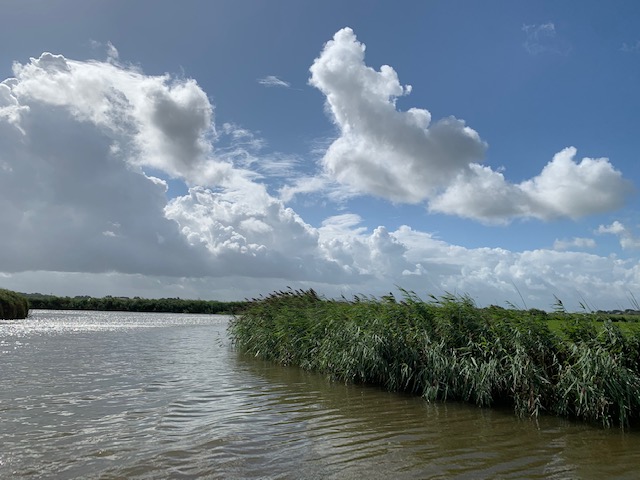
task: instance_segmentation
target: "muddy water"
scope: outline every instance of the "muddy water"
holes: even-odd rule
[[[428,404],[416,397],[387,393],[375,388],[334,384],[322,376],[246,358],[231,350],[225,333],[228,318],[219,316],[35,311],[27,321],[0,321],[0,478],[351,478],[637,478],[640,461],[640,434],[599,429],[554,418],[518,420],[510,411],[485,410],[458,404]]]

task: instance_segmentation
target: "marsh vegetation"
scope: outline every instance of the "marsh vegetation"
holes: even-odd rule
[[[22,319],[27,317],[29,312],[29,303],[25,297],[15,292],[4,289],[0,289],[0,319]]]
[[[551,414],[597,423],[606,427],[616,425],[625,428],[637,423],[640,411],[640,323],[612,322],[610,318],[596,313],[567,313],[561,306],[553,313],[536,310],[521,310],[496,307],[478,308],[470,298],[449,295],[424,301],[411,292],[405,292],[401,301],[389,296],[374,298],[357,296],[352,300],[330,300],[319,297],[313,290],[297,291],[289,290],[252,300],[246,309],[230,323],[229,333],[237,349],[250,355],[327,374],[339,381],[380,385],[389,390],[415,393],[430,401],[459,400],[482,406],[510,405],[519,416]]]

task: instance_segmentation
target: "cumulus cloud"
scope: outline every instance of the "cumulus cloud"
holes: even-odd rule
[[[213,259],[217,275],[234,274],[259,277],[274,277],[301,280],[314,280],[329,282],[344,280],[341,268],[319,250],[317,230],[304,222],[291,208],[286,208],[282,202],[270,196],[263,185],[245,183],[216,192],[200,187],[190,189],[189,194],[171,200],[165,210],[167,218],[174,220],[180,227],[181,233],[191,245],[205,248]]]
[[[113,56],[107,62],[70,60],[62,56],[45,53],[23,65],[14,64],[15,77],[0,83],[0,167],[1,223],[8,226],[0,237],[0,264],[3,271],[43,270],[81,272],[114,272],[177,276],[216,276],[252,273],[250,262],[275,267],[272,274],[288,278],[306,276],[296,270],[306,265],[298,259],[289,260],[289,251],[304,251],[306,241],[314,241],[313,235],[293,212],[269,197],[264,187],[251,181],[258,176],[233,164],[240,163],[238,149],[259,150],[261,141],[247,131],[231,124],[224,124],[220,134],[231,140],[217,155],[213,151],[213,142],[218,136],[213,123],[213,107],[196,81],[168,76],[148,76],[136,68],[120,65]],[[146,170],[183,180],[194,187],[190,194],[167,205],[167,182]],[[316,262],[329,270],[334,264],[318,260],[310,263],[308,277]],[[223,198],[217,208],[213,199]],[[260,206],[253,212],[251,201]],[[204,187],[216,188],[216,195]],[[215,218],[198,217],[209,214]]]
[[[204,277],[241,276],[352,284],[367,276],[386,272],[387,254],[402,250],[382,227],[375,230],[346,265],[338,262],[339,253],[319,231],[304,222],[293,210],[268,193],[266,186],[255,181],[259,176],[235,166],[250,167],[263,143],[254,134],[231,123],[224,123],[217,133],[212,118],[213,108],[195,80],[150,76],[116,62],[76,61],[46,53],[26,64],[13,66],[16,77],[1,83],[2,116],[0,120],[1,162],[0,189],[5,207],[0,213],[1,224],[13,226],[0,237],[0,264],[4,273],[36,270]],[[168,183],[154,174],[144,173],[148,170],[184,180],[191,185],[188,194],[167,200]],[[229,142],[214,154],[213,140],[222,138]],[[266,170],[278,170],[274,159],[266,161]],[[281,169],[291,164],[292,159],[283,159]]]
[[[605,158],[574,160],[577,151],[572,146],[556,154],[538,176],[518,184],[509,183],[501,172],[480,164],[487,146],[477,132],[458,119],[451,117],[432,122],[430,112],[416,107],[403,112],[396,107],[396,98],[411,93],[411,86],[402,86],[394,69],[384,64],[378,72],[364,63],[365,46],[359,42],[351,29],[345,28],[335,34],[312,65],[310,83],[326,95],[326,108],[339,131],[339,136],[328,148],[321,161],[323,174],[359,193],[374,195],[396,202],[416,203],[427,202],[431,211],[452,214],[489,223],[506,223],[515,218],[533,217],[543,219],[562,217],[576,218],[617,208],[622,205],[631,187]],[[294,186],[285,192],[289,197],[304,190],[310,181],[298,188]]]
[[[26,64],[15,63],[13,67],[15,78],[10,80],[11,93],[24,105],[38,104],[58,107],[68,113],[79,123],[90,123],[110,137],[113,153],[126,152],[124,160],[132,166],[156,168],[174,177],[185,179],[193,184],[219,184],[230,174],[230,165],[212,160],[212,139],[216,137],[213,125],[213,108],[204,92],[194,80],[173,78],[169,75],[149,76],[132,67],[124,67],[111,58],[109,62],[71,60],[59,55],[44,53],[38,58],[33,58]]]
[[[290,83],[279,78],[276,76],[270,75],[265,77],[258,80],[258,83],[267,87],[281,87],[288,88],[292,85]]]
[[[522,293],[528,307],[551,308],[554,294],[572,308],[578,308],[582,298],[588,298],[591,305],[596,308],[615,308],[628,303],[625,296],[629,290],[635,291],[640,285],[640,266],[637,261],[620,259],[613,255],[605,257],[584,252],[547,250],[543,249],[515,252],[499,248],[477,248],[471,249],[449,244],[426,233],[417,231],[405,226],[392,233],[395,238],[408,249],[404,256],[409,263],[420,263],[420,275],[405,276],[401,285],[417,291],[439,294],[446,291],[460,294],[467,293],[484,304],[491,303],[502,305],[507,301],[521,305],[518,290]]]
[[[361,226],[362,219],[358,215],[352,214],[343,214],[327,218],[318,230],[320,243],[322,249],[328,258],[333,260],[338,264],[348,273],[371,278],[381,279],[398,278],[405,269],[416,266],[407,262],[405,258],[406,248],[383,226],[379,226],[369,233],[367,229]]]
[[[351,262],[353,270],[360,269],[371,274],[352,275],[344,282],[330,282],[310,279],[294,283],[298,287],[311,287],[326,295],[332,296],[360,294],[383,295],[399,286],[416,292],[424,298],[429,294],[440,295],[445,293],[468,294],[481,305],[504,305],[508,302],[527,308],[552,309],[555,294],[570,309],[578,309],[586,297],[591,308],[629,308],[628,291],[640,291],[640,264],[636,261],[619,259],[615,255],[600,256],[584,252],[548,250],[544,249],[515,252],[499,248],[468,248],[450,244],[427,233],[403,226],[396,230],[376,229],[377,233],[360,226],[361,219],[357,215],[345,214],[327,220],[319,229],[322,244],[343,269]],[[175,277],[117,273],[104,274],[36,271],[0,275],[2,285],[22,291],[33,291],[33,284],[44,293],[73,294],[142,296],[146,297],[177,296],[187,298],[239,299],[239,295],[248,298],[286,287],[292,280],[268,276],[225,275],[222,282],[219,277]],[[394,257],[382,258],[380,253],[394,251]],[[384,260],[378,264],[368,264],[372,260]]]
[[[519,217],[530,217],[548,220],[563,217],[575,219],[585,216],[610,211],[621,207],[632,190],[631,184],[611,164],[606,158],[583,158],[579,163],[574,160],[577,152],[574,147],[569,147],[555,155],[538,176],[518,184],[511,184],[505,179],[503,174],[481,165],[471,165],[469,171],[460,173],[456,179],[444,192],[433,199],[429,204],[430,210],[478,220],[487,223],[505,223],[511,219]]]
[[[0,119],[0,163],[3,167],[0,176],[0,194],[1,198],[0,223],[4,226],[0,241],[0,264],[5,272],[41,269],[65,271],[100,272],[114,270],[131,273],[157,274],[170,272],[175,275],[206,274],[207,267],[200,251],[189,246],[181,236],[175,223],[166,219],[163,213],[166,184],[135,169],[120,157],[123,151],[114,151],[114,137],[108,129],[97,128],[91,121],[79,121],[75,114],[64,107],[35,100],[27,95],[21,82],[11,82],[14,96],[24,108],[20,116],[18,130],[11,122]]]
[[[373,194],[399,202],[418,203],[436,191],[439,186],[452,180],[460,169],[481,158],[486,147],[475,131],[465,125],[463,121],[450,117],[431,124],[431,115],[427,110],[415,108],[402,112],[397,110],[395,104],[396,98],[410,93],[411,87],[401,85],[394,69],[384,64],[378,72],[364,64],[365,45],[357,41],[352,29],[346,28],[336,33],[333,40],[327,42],[321,54],[312,64],[310,83],[325,94],[327,108],[340,132],[340,137],[331,144],[322,161],[325,169],[338,181],[352,186],[363,192]]]
[[[484,304],[518,300],[515,284],[531,306],[548,306],[553,292],[564,299],[576,298],[577,292],[594,300],[612,298],[640,285],[640,267],[632,262],[580,252],[541,250],[517,253],[495,248],[466,249],[405,226],[393,230],[382,225],[367,229],[362,218],[345,210],[324,220],[318,228],[308,224],[284,202],[300,191],[328,190],[337,198],[364,192],[400,202],[429,202],[430,208],[488,221],[521,217],[577,216],[613,207],[621,201],[626,183],[606,159],[574,160],[575,150],[562,151],[534,179],[511,185],[502,174],[478,163],[486,146],[476,132],[454,117],[431,123],[429,112],[423,109],[397,110],[394,99],[411,91],[400,84],[391,66],[376,71],[364,65],[364,48],[350,30],[342,30],[326,47],[312,68],[312,83],[327,95],[327,106],[341,134],[328,148],[323,160],[324,172],[318,176],[301,178],[274,197],[262,181],[267,174],[283,175],[295,166],[296,158],[262,155],[263,142],[257,135],[228,121],[215,129],[213,104],[194,80],[167,76],[150,76],[111,55],[107,62],[78,61],[47,53],[13,68],[15,77],[0,83],[0,225],[7,226],[0,236],[1,279],[11,288],[33,292],[36,283],[45,292],[217,298],[236,298],[285,287],[291,280],[330,295],[356,293],[385,294],[397,285],[423,293],[469,293]],[[167,200],[171,176],[185,181],[188,193]],[[622,235],[627,230],[616,222],[600,232]],[[348,184],[348,189],[334,190],[336,181]]]
[[[0,143],[4,146],[0,156],[0,189],[5,207],[0,213],[1,224],[13,226],[0,237],[0,264],[5,272],[42,269],[50,271],[139,273],[149,275],[211,277],[239,275],[333,282],[344,280],[346,272],[320,248],[318,232],[267,192],[266,187],[254,181],[259,175],[236,166],[249,167],[263,143],[254,134],[231,123],[224,123],[219,134],[214,128],[212,104],[194,80],[149,75],[111,60],[107,62],[70,60],[62,56],[46,53],[24,65],[14,64],[15,77],[0,84]],[[166,201],[167,181],[144,172],[148,169],[183,180],[192,185],[188,194]],[[213,153],[213,140],[222,137],[227,140],[218,153]],[[275,170],[275,159],[267,169]]]
[[[618,237],[620,244],[623,249],[636,249],[640,248],[640,238],[634,236],[633,232],[623,224],[616,220],[611,224],[606,226],[604,225],[600,225],[595,233],[604,234],[612,234]]]

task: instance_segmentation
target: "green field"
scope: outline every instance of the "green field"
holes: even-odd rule
[[[251,301],[247,309],[230,323],[230,335],[238,350],[250,355],[327,374],[339,381],[380,385],[391,391],[414,392],[429,401],[457,400],[475,403],[479,406],[512,405],[516,414],[536,416],[545,413],[593,422],[607,427],[615,425],[625,428],[636,424],[640,416],[640,323],[627,321],[614,323],[607,315],[558,311],[551,313],[535,310],[504,309],[499,307],[477,308],[469,298],[449,296],[424,301],[408,291],[400,301],[390,296],[380,298],[356,297],[352,300],[326,300],[311,291],[282,291]]]

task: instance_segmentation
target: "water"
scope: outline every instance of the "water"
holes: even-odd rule
[[[0,478],[93,478],[100,479],[211,478],[215,479],[296,478],[636,478],[640,457],[640,434],[604,430],[551,417],[536,421],[516,419],[511,411],[497,411],[456,404],[429,404],[415,397],[384,392],[376,388],[333,383],[321,376],[240,356],[230,348],[226,333],[227,316],[35,311],[24,321],[0,321]]]

